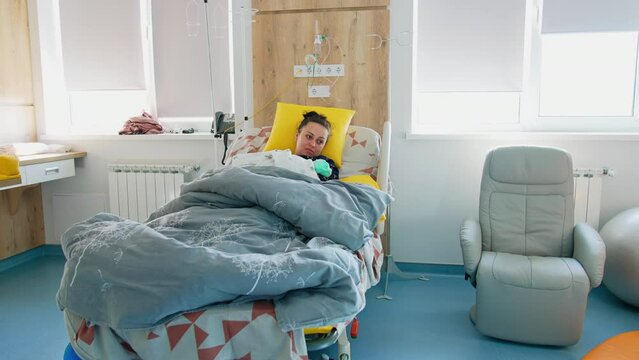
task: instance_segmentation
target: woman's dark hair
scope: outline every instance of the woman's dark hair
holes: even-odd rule
[[[328,130],[329,136],[331,131],[331,126],[325,115],[318,114],[318,113],[314,111],[310,111],[303,114],[303,119],[299,126],[297,130],[298,134],[309,122],[314,122],[319,124]]]

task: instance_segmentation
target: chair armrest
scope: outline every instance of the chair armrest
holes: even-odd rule
[[[481,228],[479,222],[474,219],[465,219],[461,226],[460,233],[460,243],[461,247],[465,273],[467,278],[469,278],[474,287],[476,283],[476,273],[481,257],[482,247]]]
[[[574,229],[574,249],[573,256],[583,267],[590,280],[591,288],[595,288],[599,286],[603,278],[606,253],[605,244],[597,231],[593,227],[586,223],[577,223]]]

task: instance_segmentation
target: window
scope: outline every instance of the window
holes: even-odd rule
[[[230,0],[209,0],[206,5],[200,0],[154,2],[152,13],[153,23],[153,34],[154,72],[158,117],[162,120],[183,122],[201,118],[209,130],[214,106],[216,110],[229,113],[233,112],[232,91],[231,50],[229,40],[230,31],[229,26]],[[209,46],[211,50],[212,80],[209,76]],[[207,39],[206,12],[208,10],[209,34]],[[212,84],[214,93],[210,94]]]
[[[639,33],[639,1],[632,0],[555,0],[551,1],[533,0],[512,1],[486,0],[475,2],[465,1],[420,0],[416,12],[416,47],[413,71],[414,87],[413,99],[414,115],[412,131],[418,133],[485,131],[639,131],[639,83],[638,79]]]
[[[413,130],[423,133],[433,132],[437,128],[462,132],[471,129],[478,129],[482,126],[503,127],[516,123],[520,109],[520,92],[423,92],[415,95],[414,99],[417,103],[416,118],[422,120],[413,125]]]
[[[633,15],[639,13],[639,2],[632,0],[610,0],[603,2],[596,0],[560,0],[543,2],[541,27],[536,34],[540,45],[538,51],[531,53],[535,64],[530,72],[535,78],[531,85],[530,101],[534,106],[530,108],[530,126],[535,129],[565,131],[598,131],[602,132],[639,131],[638,93],[637,69],[639,18]]]
[[[637,32],[611,32],[609,33],[589,33],[547,34],[542,36],[540,84],[539,116],[571,116],[592,117],[596,116],[621,117],[629,117],[633,116],[637,51]]]
[[[233,112],[230,29],[230,0],[209,0],[206,5],[201,1],[101,0],[35,0],[37,4],[38,31],[43,97],[44,132],[48,134],[115,134],[129,117],[141,114],[143,110],[152,114],[168,127],[195,127],[203,132],[210,129],[214,111]],[[209,60],[208,43],[211,47],[212,79],[209,75]],[[210,40],[207,44],[206,14],[209,20]]]
[[[129,117],[140,114],[143,109],[152,113],[155,109],[154,101],[150,95],[152,81],[150,71],[150,44],[147,29],[149,23],[147,1],[114,0],[108,1],[66,0],[59,2],[59,29],[64,80],[64,87],[67,97],[69,120],[65,130],[75,133],[116,133]]]
[[[413,132],[431,132],[441,130],[467,131],[488,126],[510,128],[519,122],[525,48],[526,0],[488,0],[478,1],[456,0],[427,0],[416,2],[417,25],[414,67],[415,90],[414,99],[416,116],[413,123]]]

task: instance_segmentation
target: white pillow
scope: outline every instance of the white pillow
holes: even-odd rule
[[[292,155],[290,149],[284,150],[274,150],[263,152],[239,154],[236,155],[230,159],[229,166],[235,166],[239,167],[250,166],[274,166],[279,167],[317,179],[319,179],[317,174],[314,169],[314,164],[312,160],[303,158],[296,155]]]

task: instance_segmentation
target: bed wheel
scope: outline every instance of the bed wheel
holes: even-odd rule
[[[350,360],[350,358],[349,354],[340,354],[339,356],[339,360]]]

